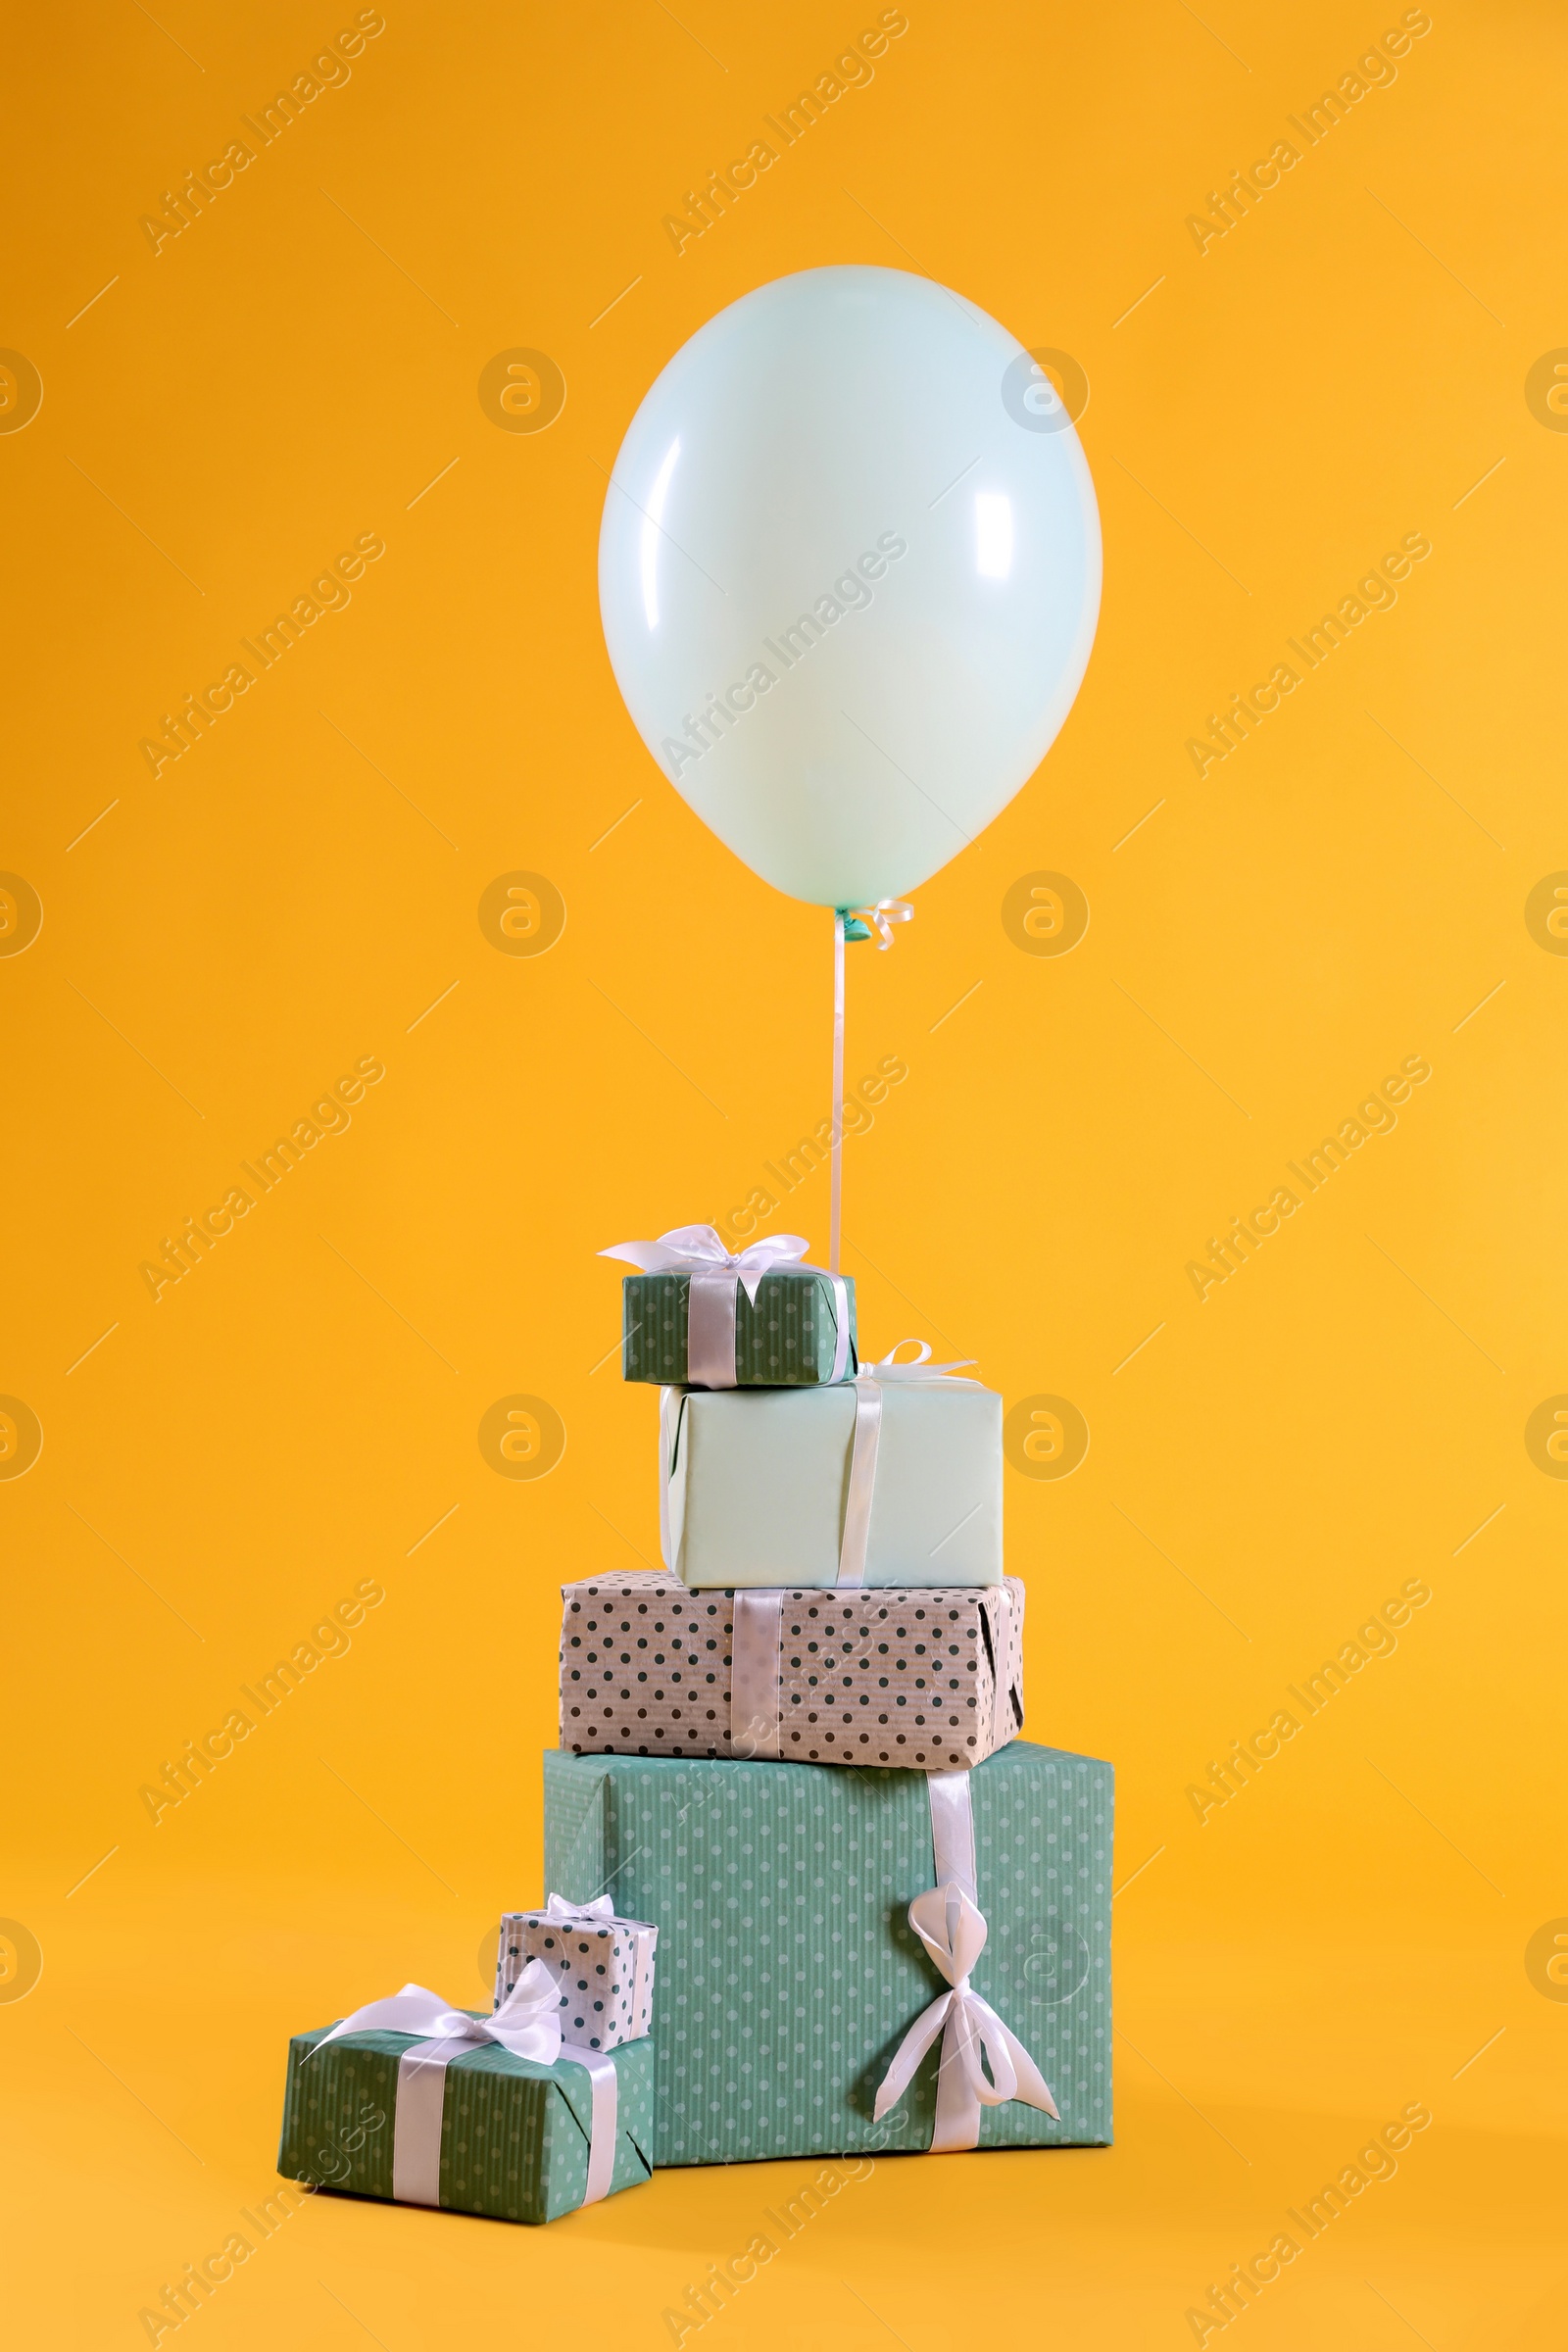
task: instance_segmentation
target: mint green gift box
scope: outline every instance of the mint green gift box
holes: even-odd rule
[[[852,1465],[864,1429],[863,1382],[810,1389],[667,1392],[661,1419],[666,1567],[689,1588],[823,1588],[838,1585],[851,1498]],[[862,1584],[865,1588],[987,1586],[1004,1582],[1002,1397],[972,1380],[890,1380],[876,1383],[880,1405]]]
[[[593,2107],[592,2085],[586,2070],[567,2056],[551,2065],[529,2061],[490,2042],[464,2051],[446,2067],[440,2160],[440,2207],[527,2225],[545,2223],[581,2208],[587,2184]],[[292,2037],[277,2169],[281,2176],[364,2197],[393,2201],[394,2149],[400,2059],[421,2036],[379,2029],[346,2034],[313,2055],[329,2028]],[[616,2146],[609,2193],[640,2185],[650,2178],[654,2090],[654,2045],[644,2036],[610,2052],[616,2075]]]
[[[567,1755],[545,1753],[546,1883],[572,1902],[609,1891],[619,1913],[658,1923],[661,1952],[653,2014],[656,2166],[929,2148],[934,2126],[937,2051],[927,2054],[908,2093],[879,2124],[872,2119],[876,2090],[906,2030],[944,1987],[905,1916],[911,1898],[933,1886],[935,1860],[927,1776],[906,1771],[747,1761]],[[1108,2145],[1111,2138],[1109,1950],[1113,1774],[1106,1763],[1016,1740],[964,1775],[973,1808],[977,1896],[989,1933],[971,1983],[1029,2050],[1054,2093],[1060,2120],[1019,2103],[982,2110],[979,2146]]]

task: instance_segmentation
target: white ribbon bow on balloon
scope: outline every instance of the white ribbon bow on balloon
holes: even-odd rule
[[[894,943],[891,925],[911,921],[914,910],[910,903],[896,899],[885,898],[867,906],[840,909],[847,941],[867,938],[875,931],[880,952],[891,949]],[[849,928],[852,924],[859,926],[856,931]]]
[[[970,1985],[970,1973],[986,1944],[988,1930],[983,1914],[961,1886],[952,1880],[915,1897],[908,1907],[908,1921],[950,1986],[909,2027],[877,2092],[873,2115],[877,2121],[903,2097],[925,2054],[941,2035],[933,2153],[977,2146],[980,2108],[1019,2100],[1055,2118],[1059,2115],[1049,2088],[1029,2053],[992,2008]]]

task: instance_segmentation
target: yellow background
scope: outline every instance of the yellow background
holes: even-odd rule
[[[1010,1562],[1030,1583],[1030,1733],[1119,1770],[1115,2151],[881,2162],[703,2331],[708,2344],[1191,2343],[1186,2313],[1411,2100],[1434,2125],[1237,2323],[1254,2347],[1549,2347],[1563,2342],[1563,2006],[1525,1947],[1568,1907],[1562,1789],[1562,1487],[1525,1449],[1527,1416],[1568,1385],[1559,1223],[1564,963],[1526,928],[1528,892],[1568,862],[1559,751],[1566,441],[1526,405],[1526,371],[1568,337],[1562,294],[1564,24],[1549,6],[1434,0],[1432,31],[1242,223],[1200,255],[1184,221],[1379,37],[1397,8],[1165,0],[1086,12],[920,0],[875,72],[678,259],[660,224],[877,14],[631,0],[598,11],[387,4],[385,32],[192,225],[154,254],[137,220],[299,74],[354,10],[161,3],[31,16],[8,103],[6,343],[41,372],[42,411],[1,443],[11,686],[1,863],[41,895],[42,933],[0,966],[8,1102],[4,1389],[39,1416],[42,1455],[0,1494],[9,1575],[7,1914],[38,1938],[42,1980],[0,2015],[7,2093],[10,2340],[99,2348],[147,2340],[136,2315],[270,2190],[286,2037],[414,1978],[472,2003],[486,1928],[540,1889],[539,1748],[553,1738],[559,1582],[656,1553],[652,1393],[617,1381],[615,1241],[728,1209],[826,1108],[827,917],[771,894],[699,827],[639,747],[596,621],[596,543],[607,469],[654,374],[719,307],[781,272],[836,261],[919,269],[1085,368],[1107,584],[1088,680],[1046,767],[972,850],[924,889],[893,954],[852,956],[850,1074],[897,1053],[910,1072],[847,1152],[847,1230],[868,1344],[920,1332],[1004,1392],[1069,1397],[1093,1439],[1069,1479],[1006,1478]],[[669,2342],[662,2314],[815,2168],[680,2172],[545,2232],[315,2199],[187,2324],[217,2347]],[[1199,780],[1184,744],[1411,530],[1433,555],[1247,745]],[[1199,1302],[1184,1267],[1410,1054],[1433,1078],[1241,1273]],[[137,744],[364,532],[387,553],[195,749],[152,778]],[[364,1055],[387,1075],[199,1269],[153,1302],[137,1268]],[[1186,1790],[1413,1576],[1434,1598],[1245,1791],[1200,1824]],[[386,1600],[186,1802],[152,1825],[137,1791],[367,1578]],[[1007,887],[1038,868],[1072,876],[1093,915],[1071,955],[1023,955],[1000,919]],[[476,1442],[486,1408],[526,1392],[562,1414],[565,1457],[537,1483],[496,1476]],[[480,370],[514,346],[550,354],[568,395],[548,432],[503,432],[478,403]],[[476,918],[485,886],[516,868],[549,876],[568,917],[548,955],[501,955]],[[820,1181],[774,1221],[827,1239]]]

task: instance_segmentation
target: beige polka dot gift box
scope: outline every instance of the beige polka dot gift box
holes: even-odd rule
[[[972,1767],[1012,1740],[1023,1726],[1022,1664],[1023,1584],[1015,1577],[986,1588],[691,1592],[666,1575],[633,1573],[564,1585],[561,1662],[561,1746],[568,1752],[743,1758],[944,1771]]]

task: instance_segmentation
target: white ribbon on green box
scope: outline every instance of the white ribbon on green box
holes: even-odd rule
[[[394,2123],[393,2198],[400,2201],[439,2207],[441,2153],[447,2069],[452,2062],[487,2042],[500,2045],[516,2057],[548,2067],[565,2059],[587,2070],[593,2090],[585,2206],[604,2198],[610,2189],[616,2150],[618,2088],[613,2061],[607,2055],[563,2046],[558,2012],[560,1985],[555,1974],[538,1960],[528,1962],[509,1998],[488,2018],[453,2009],[428,1988],[409,1983],[399,1994],[367,2003],[336,2024],[313,2048],[311,2058],[330,2042],[351,2034],[377,2031],[421,2036],[400,2056]]]

